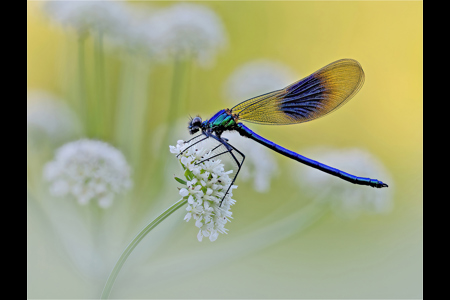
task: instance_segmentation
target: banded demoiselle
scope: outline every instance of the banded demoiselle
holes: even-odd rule
[[[355,59],[343,59],[334,62],[322,68],[310,75],[284,88],[246,100],[229,109],[222,109],[209,119],[204,121],[198,116],[190,120],[188,128],[190,134],[192,135],[201,130],[201,133],[185,143],[195,141],[183,151],[207,139],[212,138],[219,142],[218,146],[213,149],[214,153],[208,160],[228,153],[236,163],[238,168],[230,186],[234,183],[245,159],[245,155],[229,143],[228,139],[220,137],[224,131],[236,131],[242,136],[253,140],[287,157],[352,183],[379,188],[388,187],[388,185],[379,180],[355,176],[313,160],[282,147],[267,139],[257,134],[247,127],[241,121],[260,124],[277,125],[297,124],[317,119],[341,107],[351,99],[361,88],[364,82],[364,73],[362,67]]]

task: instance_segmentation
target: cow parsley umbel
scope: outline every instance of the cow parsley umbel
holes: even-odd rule
[[[148,25],[151,29],[149,37],[152,40],[157,51],[160,55],[160,58],[164,60],[170,57],[183,58],[192,58],[204,67],[212,62],[217,52],[225,47],[227,43],[226,33],[222,22],[215,12],[206,6],[189,3],[177,3],[165,9],[159,10],[153,14],[151,20]]]
[[[184,170],[184,175],[186,179],[186,187],[180,189],[179,193],[189,203],[186,209],[188,212],[184,219],[188,221],[194,218],[195,224],[199,229],[197,237],[200,242],[204,237],[208,237],[211,241],[215,241],[220,233],[227,233],[227,229],[223,227],[229,222],[232,214],[229,208],[236,202],[232,198],[232,190],[238,187],[233,184],[227,192],[227,190],[230,185],[232,180],[229,175],[233,170],[225,171],[224,165],[219,157],[215,157],[208,160],[212,156],[212,152],[206,148],[198,147],[191,147],[187,150],[183,152],[192,143],[185,143],[180,140],[175,147],[170,145],[170,152],[177,155],[180,154],[178,158]]]
[[[50,184],[50,193],[54,196],[60,197],[67,196],[72,196],[82,205],[89,203],[92,200],[96,200],[99,206],[105,208],[110,206],[116,194],[123,192],[131,187],[130,168],[122,153],[107,143],[95,140],[84,139],[68,143],[59,148],[56,153],[55,159],[46,165],[44,171],[44,177]]]
[[[115,34],[126,23],[125,5],[118,1],[47,1],[44,6],[45,13],[54,21],[66,27],[69,27],[74,29],[81,33],[91,31]]]
[[[52,95],[39,91],[34,91],[27,94],[27,139],[28,145],[34,148],[41,146],[44,142],[48,142],[53,146],[58,146],[70,139],[72,139],[78,135],[80,130],[80,125],[77,117],[64,102],[55,99]]]

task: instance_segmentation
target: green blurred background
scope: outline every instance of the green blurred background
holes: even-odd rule
[[[258,232],[258,224],[276,222],[295,209],[311,200],[301,193],[290,172],[293,162],[281,156],[275,156],[280,169],[268,193],[256,193],[249,184],[237,180],[238,189],[234,193],[233,221],[229,224],[230,234],[220,236],[216,242],[197,242],[194,224],[181,222],[184,212],[176,213],[164,222],[142,242],[127,262],[113,290],[112,297],[129,298],[422,298],[423,192],[423,2],[226,2],[200,2],[215,11],[223,21],[228,37],[228,47],[218,54],[214,65],[210,68],[190,67],[183,111],[179,116],[187,122],[189,114],[206,118],[229,104],[223,96],[223,84],[236,68],[249,61],[261,58],[274,60],[290,66],[301,78],[338,59],[351,58],[359,60],[365,72],[366,80],[361,92],[342,109],[320,120],[295,126],[250,126],[256,132],[292,150],[322,145],[338,148],[359,147],[373,153],[386,167],[393,179],[394,206],[391,213],[384,215],[363,215],[356,219],[343,219],[329,213],[304,230],[295,230],[286,238],[246,252],[249,245],[240,239]],[[165,124],[171,85],[173,64],[152,65],[147,84],[149,88],[140,151],[137,155],[114,139],[113,129],[99,134],[87,133],[88,137],[104,139],[124,152],[134,170],[135,189],[130,197],[125,196],[103,216],[101,230],[109,240],[106,261],[100,274],[88,276],[79,270],[60,239],[61,232],[52,235],[56,223],[46,221],[35,204],[28,204],[28,298],[94,298],[99,296],[108,272],[123,249],[138,230],[169,205],[180,198],[171,175],[177,172],[175,159],[167,153],[166,145],[158,146],[156,130]],[[67,91],[71,78],[70,52],[75,47],[76,37],[51,23],[42,11],[40,2],[27,2],[27,90],[46,90],[61,98],[73,102]],[[117,95],[116,83],[122,70],[114,52],[105,55],[106,77],[112,88],[106,95]],[[28,159],[29,173],[38,173],[43,164],[52,158],[52,149],[36,158],[32,153]],[[58,214],[62,221],[73,212],[69,206],[60,209],[46,208],[44,214]],[[168,132],[184,132],[185,124],[176,121]],[[283,233],[279,232],[258,233],[257,237],[264,240]],[[31,186],[46,190],[35,175]],[[171,2],[153,2],[148,4],[160,7],[169,6]],[[174,135],[169,142],[188,137],[187,130],[183,136]]]

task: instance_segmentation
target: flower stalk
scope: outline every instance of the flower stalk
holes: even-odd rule
[[[130,243],[123,252],[118,260],[115,265],[109,276],[101,295],[101,299],[108,299],[109,296],[115,281],[122,267],[129,256],[134,249],[147,234],[155,227],[174,212],[183,206],[187,203],[187,199],[182,198],[167,209],[151,222],[143,229],[140,232]]]
[[[108,123],[105,123],[105,116],[110,115],[105,111],[110,109],[110,107],[106,101],[105,88],[105,82],[104,59],[103,39],[103,35],[100,31],[95,35],[94,46],[94,57],[95,91],[94,106],[95,104],[95,125],[96,137],[104,138],[107,130],[109,129]]]
[[[78,85],[77,89],[78,91],[77,96],[79,100],[78,112],[82,117],[84,122],[90,125],[90,120],[88,115],[86,93],[85,70],[85,35],[80,35],[77,40],[78,44],[78,66],[77,70],[78,74]]]

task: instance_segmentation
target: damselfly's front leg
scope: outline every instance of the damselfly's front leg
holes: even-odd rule
[[[184,144],[188,143],[193,140],[203,135],[203,133],[200,133],[200,134],[194,137],[187,141],[184,141]]]
[[[176,157],[178,157],[190,148],[205,140],[209,138],[209,136],[204,133],[201,134],[193,138],[188,141],[189,142],[196,138],[200,137],[201,135],[205,135],[205,137],[204,138],[199,140],[200,141],[197,141],[191,145],[190,145],[181,151]],[[185,144],[187,143],[186,141]]]

